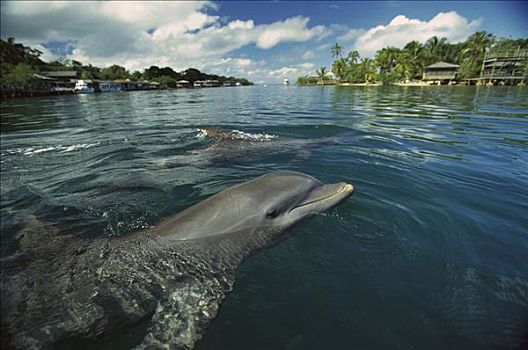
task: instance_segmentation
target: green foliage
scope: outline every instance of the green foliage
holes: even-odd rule
[[[339,43],[335,43],[335,44],[331,49],[331,51],[332,57],[339,58],[341,56],[343,51],[342,47]]]
[[[334,62],[332,66],[332,72],[336,77],[338,81],[340,81],[344,79],[346,75],[347,71],[347,63],[345,59],[342,58],[335,61]]]
[[[508,38],[501,38],[496,40],[494,45],[493,46],[490,51],[492,52],[497,51],[514,51],[520,49],[524,49],[524,50],[528,49],[528,39],[516,39],[516,40]]]
[[[175,88],[176,86],[177,79],[174,78],[170,76],[165,75],[158,77],[154,78],[154,81],[159,82],[161,88]]]
[[[80,76],[82,80],[83,79],[88,80],[88,79],[92,79],[94,78],[92,74],[88,71],[82,71]]]
[[[376,54],[375,58],[377,63],[380,68],[380,71],[385,72],[391,72],[397,64],[401,50],[395,47],[390,46],[380,49]]]
[[[422,78],[425,67],[434,63],[442,61],[459,65],[458,75],[463,78],[472,78],[479,77],[485,55],[489,53],[509,51],[511,53],[517,50],[528,50],[528,39],[516,39],[502,38],[497,40],[491,33],[481,31],[473,34],[464,42],[452,44],[447,42],[447,38],[432,37],[423,44],[417,41],[412,41],[408,43],[401,49],[391,46],[385,47],[377,51],[374,59],[362,59],[357,51],[350,51],[346,58],[342,58],[342,47],[337,42],[331,49],[331,54],[335,59],[331,67],[332,72],[340,82],[348,82],[357,83],[377,81],[387,84],[399,81],[418,80]],[[328,80],[326,68],[322,67],[315,72],[320,80]],[[299,84],[310,83],[306,76],[298,79]],[[522,63],[521,67],[527,75],[528,63]]]
[[[350,51],[348,54],[346,59],[346,63],[350,64],[350,65],[358,63],[359,59],[360,61],[360,56],[358,52],[359,51]]]
[[[2,89],[12,90],[27,89],[31,89],[35,88],[38,82],[34,75],[36,72],[32,67],[27,64],[23,63],[19,63],[8,73],[3,76],[1,81]]]
[[[304,76],[302,77],[298,77],[297,80],[297,84],[300,85],[304,85],[317,84],[318,80],[318,78],[317,77],[309,76]]]
[[[101,71],[101,78],[107,80],[128,79],[130,76],[126,68],[118,65],[113,65],[107,68],[103,68]]]
[[[379,73],[378,79],[382,84],[387,85],[395,82],[399,80],[401,74],[396,71],[391,71],[393,72],[383,72]]]
[[[135,71],[131,74],[130,79],[133,81],[139,81],[143,79],[142,75],[140,71]]]
[[[13,67],[20,63],[23,63],[36,69],[43,67],[47,64],[42,61],[39,57],[42,53],[41,51],[27,47],[19,43],[15,43],[13,38],[9,38],[8,41],[0,40],[0,65],[8,64]]]
[[[325,67],[320,67],[316,72],[318,79],[324,81],[329,79],[329,78],[327,74],[327,68]]]
[[[42,52],[15,42],[14,37],[7,40],[0,39],[0,83],[1,89],[24,89],[37,87],[46,83],[35,78],[33,74],[44,71],[58,71],[75,70],[82,79],[100,79],[111,80],[122,79],[158,81],[165,87],[175,87],[177,80],[183,79],[191,81],[202,80],[218,80],[222,83],[228,81],[245,85],[252,85],[253,83],[243,78],[228,77],[203,73],[196,69],[191,68],[182,73],[178,73],[170,67],[151,66],[142,72],[136,71],[131,74],[123,66],[115,65],[102,69],[91,64],[85,65],[81,62],[72,60],[45,62],[39,59]]]
[[[462,51],[462,57],[463,57],[460,71],[462,76],[466,78],[473,78],[478,76],[484,59],[485,53],[490,49],[494,42],[494,36],[491,34],[483,31],[481,32],[477,32],[470,36],[465,43],[465,47]]]

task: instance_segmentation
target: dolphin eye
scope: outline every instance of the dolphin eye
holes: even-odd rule
[[[272,209],[266,213],[266,217],[271,219],[277,217],[279,213],[279,210],[277,209]]]

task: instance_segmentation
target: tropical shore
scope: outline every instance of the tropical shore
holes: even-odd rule
[[[40,59],[42,52],[14,41],[14,37],[6,40],[0,40],[0,47],[2,55],[0,57],[0,99],[23,97],[46,96],[83,93],[149,90],[189,88],[232,87],[254,85],[249,79],[205,73],[192,67],[182,71],[176,71],[170,67],[160,67],[153,65],[141,71],[130,72],[124,67],[115,64],[104,68],[82,63],[74,60],[66,60],[46,62]]]
[[[415,40],[408,43],[402,48],[390,46],[382,48],[371,58],[361,57],[358,51],[352,50],[345,57],[343,47],[338,43],[332,46],[330,52],[334,60],[330,68],[323,66],[316,70],[315,75],[306,75],[297,78],[297,84],[304,85],[374,86],[379,85],[418,86],[459,85],[483,85],[488,86],[525,85],[528,78],[528,39],[496,38],[493,34],[482,31],[473,34],[466,41],[454,44],[448,42],[446,38],[432,37],[424,43]]]

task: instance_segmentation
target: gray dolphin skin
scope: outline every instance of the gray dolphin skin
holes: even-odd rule
[[[77,343],[94,344],[101,338],[137,324],[147,324],[143,340],[136,347],[140,349],[192,349],[210,322],[217,314],[224,297],[233,287],[235,270],[244,259],[283,240],[308,219],[340,204],[352,195],[353,187],[346,183],[324,184],[310,176],[296,172],[283,171],[270,173],[220,192],[146,230],[139,231],[117,238],[83,239],[71,235],[57,234],[57,229],[32,218],[19,235],[20,251],[1,261],[1,347],[19,349],[73,348]]]
[[[157,168],[172,168],[185,166],[189,166],[201,168],[213,165],[230,164],[256,158],[260,156],[268,156],[274,154],[281,154],[292,152],[296,154],[294,160],[296,161],[308,159],[312,149],[326,145],[335,145],[341,143],[340,139],[333,137],[328,137],[317,139],[299,139],[282,137],[265,134],[251,134],[236,130],[227,130],[216,128],[203,128],[198,130],[200,137],[212,142],[204,149],[192,150],[180,155],[173,156],[157,163]]]

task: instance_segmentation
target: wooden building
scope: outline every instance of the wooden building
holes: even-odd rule
[[[79,79],[79,75],[77,71],[73,70],[74,71],[44,71],[39,74],[41,75],[57,81],[68,82],[72,82],[72,80],[74,80]]]
[[[217,80],[205,80],[204,84],[203,82],[203,87],[220,87],[220,82]]]
[[[440,84],[445,83],[450,83],[457,79],[457,72],[459,65],[449,63],[445,62],[437,62],[424,68],[422,80]]]
[[[189,88],[193,87],[193,85],[190,81],[186,80],[178,80],[176,83],[176,87],[179,88]]]
[[[494,85],[515,85],[525,81],[526,79],[528,67],[528,50],[519,49],[515,50],[503,51],[494,51],[486,53],[484,59],[479,80],[481,84]]]
[[[79,75],[77,71],[45,71],[34,75],[40,79],[44,87],[49,90],[55,92],[73,93],[74,87]]]

